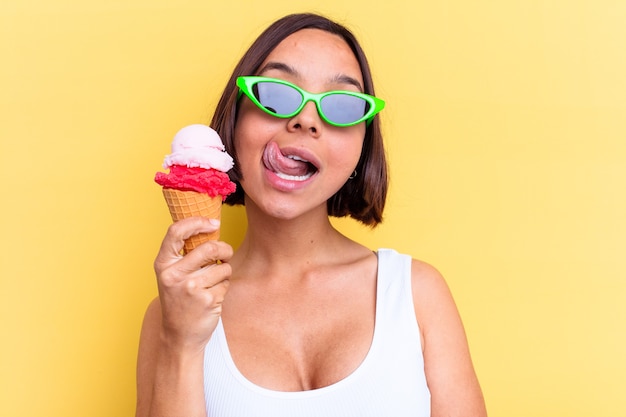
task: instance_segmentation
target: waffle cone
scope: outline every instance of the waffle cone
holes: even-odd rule
[[[163,193],[173,220],[175,222],[188,217],[199,216],[216,219],[220,219],[221,215],[222,197],[220,196],[212,197],[207,194],[191,191],[182,191],[174,189],[167,189],[163,188]],[[184,253],[186,254],[201,244],[211,240],[218,240],[220,232],[218,230],[212,233],[204,233],[193,236],[186,240],[184,246]]]

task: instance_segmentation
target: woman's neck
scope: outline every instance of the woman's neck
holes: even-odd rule
[[[238,271],[266,271],[273,274],[284,272],[302,272],[321,264],[331,263],[341,254],[345,254],[348,246],[357,244],[344,236],[333,227],[325,210],[320,209],[306,213],[294,219],[279,219],[268,215],[252,205],[247,205],[248,227],[242,242],[231,262],[236,276]]]

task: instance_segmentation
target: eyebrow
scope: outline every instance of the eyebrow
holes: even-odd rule
[[[294,68],[284,63],[271,61],[264,66],[259,70],[259,74],[262,74],[267,71],[272,70],[278,70],[294,76],[298,76],[298,71]]]
[[[346,75],[337,75],[331,80],[335,83],[352,85],[356,87],[359,91],[363,92],[364,90],[360,82],[354,78]]]
[[[258,71],[259,76],[269,70],[278,70],[286,73],[295,77],[299,77],[299,73],[296,69],[289,65],[281,62],[270,61]],[[346,84],[355,86],[359,91],[363,92],[364,89],[360,82],[354,78],[344,74],[338,74],[331,78],[331,83],[342,84]]]

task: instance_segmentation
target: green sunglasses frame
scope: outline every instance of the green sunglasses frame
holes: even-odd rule
[[[366,120],[366,126],[370,125],[375,115],[385,107],[385,103],[382,99],[363,93],[339,90],[315,94],[306,91],[296,85],[280,79],[258,76],[241,76],[237,78],[236,83],[239,88],[238,101],[243,93],[259,108],[269,115],[280,118],[292,118],[300,112],[309,101],[313,101],[321,118],[330,125],[340,127],[347,127],[356,125]],[[252,91],[253,86],[260,82],[265,82],[281,84],[291,87],[300,93],[302,97],[302,102],[294,112],[285,115],[272,112],[262,105],[255,96]],[[325,97],[336,94],[348,95],[364,99],[369,105],[369,110],[364,116],[353,122],[347,123],[337,123],[330,120],[325,116],[321,108],[321,100]]]

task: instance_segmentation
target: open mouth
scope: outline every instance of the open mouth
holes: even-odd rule
[[[310,162],[299,157],[294,155],[286,155],[285,158],[289,159],[297,163],[290,165],[292,166],[291,173],[286,172],[282,171],[275,171],[276,175],[283,179],[295,181],[303,181],[309,178],[316,172],[317,172],[317,168]]]
[[[273,172],[281,179],[292,181],[305,181],[318,172],[318,167],[304,155],[304,151],[296,149],[281,150],[275,142],[271,142],[266,148],[263,155],[263,162],[266,168]]]

